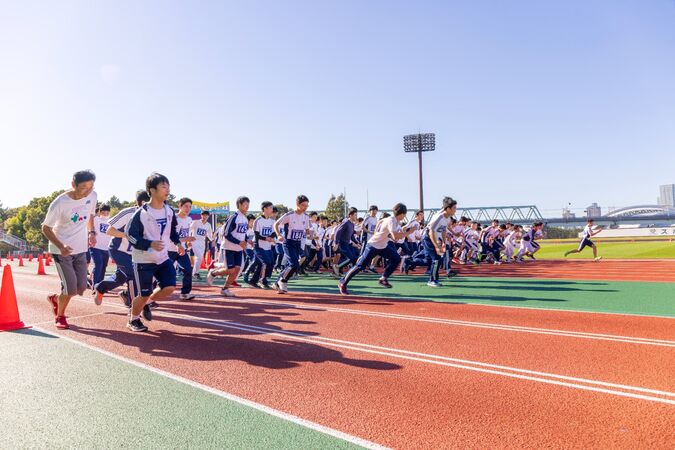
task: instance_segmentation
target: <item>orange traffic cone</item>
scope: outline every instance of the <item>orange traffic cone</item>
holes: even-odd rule
[[[12,253],[8,253],[8,255],[7,259],[12,262],[13,262],[14,258],[13,260],[13,255]]]
[[[32,262],[33,258],[33,254],[31,253],[30,252],[28,261],[31,262]]]
[[[20,320],[11,270],[11,266],[7,265],[3,269],[2,283],[0,290],[0,331],[8,331],[29,328]]]
[[[39,255],[38,258],[38,266],[37,275],[46,275],[45,269],[44,267],[42,255]]]
[[[45,262],[45,266],[50,266],[51,258],[50,259],[50,255],[48,252],[46,255]]]
[[[18,260],[19,264],[18,265],[19,267],[23,267],[24,265],[23,259],[21,254],[20,256],[19,254],[19,258]]]

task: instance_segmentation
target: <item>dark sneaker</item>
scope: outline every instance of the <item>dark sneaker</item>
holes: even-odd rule
[[[258,285],[259,288],[267,290],[272,289],[272,287],[268,284],[270,283],[264,282],[259,282]]]
[[[349,293],[347,289],[347,286],[341,282],[339,282],[338,285],[339,290],[340,294],[345,295],[349,295]]]
[[[130,299],[127,291],[121,291],[118,295],[122,301],[124,305],[128,308],[131,308],[131,299]]]
[[[392,288],[392,286],[388,281],[387,279],[379,279],[378,282],[378,284],[386,288]]]
[[[156,301],[152,301],[147,304],[150,308],[155,309],[159,307],[159,305]],[[149,318],[148,320],[150,320]]]
[[[152,319],[152,314],[150,306],[147,303],[143,308],[142,315],[146,320],[151,321]]]
[[[258,284],[251,282],[247,282],[248,287],[255,289],[260,289],[260,286],[259,288]]]
[[[454,271],[455,270],[451,270],[447,272],[447,273],[448,278],[450,278],[458,275],[458,272]]]
[[[69,325],[66,320],[66,316],[56,316],[55,320],[55,324],[56,328],[61,329],[69,329]]]
[[[51,306],[53,311],[54,316],[56,317],[58,312],[58,295],[54,294],[47,296],[47,299]]]
[[[142,322],[140,319],[133,319],[135,320],[130,320],[127,324],[127,328],[128,328],[133,332],[146,332],[148,329]]]

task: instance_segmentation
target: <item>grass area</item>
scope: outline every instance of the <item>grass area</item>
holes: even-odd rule
[[[516,278],[457,277],[450,280],[443,278],[443,288],[431,288],[426,286],[427,277],[398,275],[390,279],[394,288],[389,289],[381,288],[377,283],[377,276],[360,274],[352,280],[348,288],[352,294],[390,298],[393,301],[428,301],[454,303],[468,303],[571,310],[675,317],[675,291],[672,283],[556,280]],[[313,275],[289,281],[289,290],[297,291],[337,294],[337,282],[325,275]]]
[[[645,241],[632,243],[633,242],[598,242],[594,240],[598,249],[598,254],[604,258],[611,259],[675,259],[675,242],[649,242]],[[556,243],[541,241],[541,249],[537,254],[537,259],[562,259],[565,251],[577,248],[580,240],[576,240],[569,243]],[[569,258],[574,259],[587,259],[592,257],[592,249],[588,248],[581,253],[570,255]]]
[[[594,242],[623,242],[627,241],[631,242],[658,241],[664,241],[666,242],[672,239],[675,239],[675,236],[650,236],[628,237],[610,237],[594,236],[593,239]],[[547,243],[551,242],[556,243],[568,243],[579,242],[580,238],[577,237],[573,238],[545,239],[539,241]]]

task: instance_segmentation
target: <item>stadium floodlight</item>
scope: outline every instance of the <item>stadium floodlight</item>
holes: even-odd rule
[[[435,151],[435,133],[418,133],[404,136],[404,151],[408,153],[416,152],[418,155],[419,183],[419,192],[420,210],[424,211],[423,188],[422,155],[422,152]]]

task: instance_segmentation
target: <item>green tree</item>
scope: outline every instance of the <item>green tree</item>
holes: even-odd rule
[[[64,191],[57,191],[46,197],[37,197],[32,199],[27,206],[19,207],[15,216],[7,220],[5,225],[7,232],[27,241],[30,245],[42,248],[46,248],[47,244],[47,240],[42,233],[41,228],[49,206],[54,199]]]
[[[282,215],[287,213],[290,209],[286,206],[283,204],[275,204],[277,205],[273,205],[278,209],[278,217],[282,216]]]
[[[349,205],[345,198],[343,194],[339,194],[337,197],[332,193],[325,210],[325,214],[330,221],[334,220],[341,221],[346,217],[345,212],[348,209]]]

